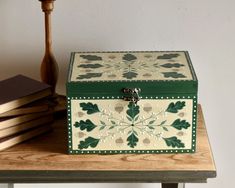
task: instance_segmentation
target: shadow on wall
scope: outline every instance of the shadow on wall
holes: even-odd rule
[[[2,59],[1,58],[0,67],[0,80],[4,79],[20,74],[22,74],[35,79],[40,80],[40,75],[39,66],[34,66],[36,65],[31,63],[33,62],[28,61],[28,62],[17,59],[17,64],[15,61],[13,62]]]
[[[6,79],[12,77],[16,75],[21,74],[40,81],[41,80],[40,75],[40,68],[41,62],[37,63],[36,63],[31,60],[27,59],[27,61],[17,59],[17,64],[15,60],[11,62],[6,60],[1,59],[0,62],[0,80]],[[57,93],[61,94],[65,94],[65,86],[67,74],[67,63],[61,63],[63,64],[59,64],[59,67],[60,71],[56,89]]]

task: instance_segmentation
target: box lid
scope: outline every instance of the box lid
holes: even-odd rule
[[[146,95],[155,93],[156,94],[185,93],[197,93],[197,78],[187,51],[157,51],[133,52],[127,51],[129,52],[73,52],[71,56],[67,86],[67,93],[70,94],[84,93],[88,94],[99,93],[120,95],[122,88],[141,88],[142,95],[146,94]]]

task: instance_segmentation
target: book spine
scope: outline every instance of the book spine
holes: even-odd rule
[[[41,134],[49,131],[53,129],[51,127],[50,125],[46,125],[42,127],[40,127],[38,128],[25,133],[21,135],[19,135],[15,137],[1,143],[0,144],[0,151],[1,151],[8,148],[13,146],[17,144],[32,138]]]
[[[39,126],[53,121],[53,116],[51,115],[44,117],[31,121],[8,128],[0,130],[0,138],[6,137],[23,131]]]

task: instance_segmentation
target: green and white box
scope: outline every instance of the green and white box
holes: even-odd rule
[[[67,84],[68,126],[68,142],[70,154],[108,154],[131,153],[191,153],[195,152],[196,144],[197,103],[197,94],[198,82],[187,51],[158,51],[145,52],[80,52],[72,53]]]

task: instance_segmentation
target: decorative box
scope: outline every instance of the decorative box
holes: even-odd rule
[[[68,131],[69,154],[107,154],[130,153],[195,153],[196,141],[197,107],[197,92],[198,84],[196,76],[187,51],[160,51],[146,52],[92,52],[72,53],[67,84]]]

